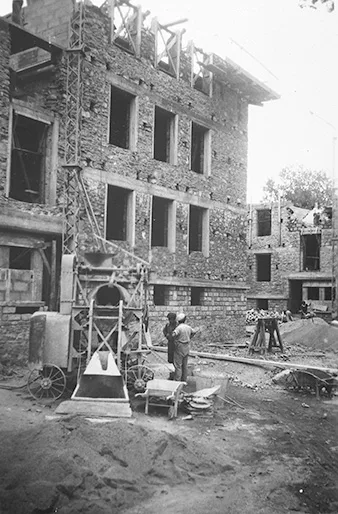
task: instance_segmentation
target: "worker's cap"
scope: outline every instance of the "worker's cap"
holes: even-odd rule
[[[169,312],[167,315],[167,317],[169,320],[172,319],[176,319],[176,313],[172,312]]]
[[[185,314],[181,312],[182,313],[178,313],[177,316],[177,318],[176,318],[178,322],[183,321],[186,319],[186,315]]]

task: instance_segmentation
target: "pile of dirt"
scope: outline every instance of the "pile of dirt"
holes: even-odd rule
[[[107,506],[111,507],[110,513],[116,512],[150,496],[155,486],[164,483],[171,487],[187,481],[196,482],[210,476],[216,476],[231,468],[231,459],[217,448],[207,448],[207,444],[159,430],[134,425],[123,420],[118,420],[112,423],[94,425],[90,422],[77,418],[67,420],[53,421],[31,430],[21,431],[7,439],[2,433],[2,463],[0,467],[1,481],[0,493],[2,512],[19,514],[23,513],[54,512],[56,508],[66,514],[107,512]],[[207,455],[205,459],[201,461],[201,455]]]
[[[338,352],[338,328],[329,324],[320,318],[313,318],[311,319],[301,319],[280,325],[280,332],[284,343],[292,345],[298,344],[312,349],[328,351]]]

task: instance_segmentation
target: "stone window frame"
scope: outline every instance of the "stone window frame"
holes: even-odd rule
[[[162,248],[166,248],[171,252],[169,253],[174,253],[176,249],[176,210],[177,208],[176,201],[166,197],[165,195],[157,194],[152,196],[151,201],[151,207],[150,230],[150,243],[152,248],[157,247],[152,245],[152,227],[153,205],[154,196],[155,197],[162,199],[168,202],[167,223],[167,244]]]
[[[133,189],[129,189],[115,184],[106,183],[105,202],[104,227],[104,233],[106,238],[107,232],[107,227],[108,205],[108,193],[109,187],[113,187],[119,189],[128,191],[127,207],[126,214],[126,238],[122,241],[126,241],[131,247],[135,247],[135,223],[136,201],[136,193]]]
[[[109,84],[108,116],[107,125],[107,144],[110,146],[115,146],[118,148],[122,148],[133,152],[137,151],[138,135],[138,119],[139,103],[139,99],[137,95],[131,88],[126,87],[118,81],[110,81]],[[114,88],[131,97],[130,98],[129,121],[128,145],[126,148],[116,145],[110,142],[110,129],[111,111],[111,107],[112,91]]]
[[[59,119],[58,117],[45,112],[40,109],[36,109],[28,103],[13,99],[10,105],[9,115],[7,159],[5,197],[10,198],[11,168],[12,144],[14,115],[16,114],[42,123],[49,127],[47,133],[46,139],[51,142],[47,145],[45,158],[44,173],[43,202],[38,202],[44,205],[51,206],[56,206],[56,200],[57,178],[58,154],[59,130]]]
[[[191,286],[190,289],[190,305],[193,306],[201,306],[205,305],[205,287],[195,286]],[[197,301],[195,301],[195,298],[197,298]],[[196,292],[196,297],[195,295]]]
[[[157,160],[154,155],[155,153],[155,127],[156,113],[156,109],[163,111],[168,114],[168,117],[170,117],[169,138],[168,144],[169,148],[168,155],[168,161],[163,161],[159,160],[159,162],[166,162],[172,165],[177,165],[178,159],[178,115],[170,110],[162,107],[161,105],[155,104],[153,107],[153,123],[152,146],[152,155],[153,159]]]
[[[188,238],[187,251],[189,256],[193,252],[197,251],[202,253],[204,257],[209,258],[210,246],[209,242],[210,238],[210,225],[209,221],[210,215],[210,209],[192,204],[189,204],[188,219]],[[189,244],[190,234],[190,219],[191,207],[193,207],[201,210],[202,214],[202,226],[201,239],[202,237],[201,246],[201,250],[193,250],[191,253]]]
[[[190,170],[195,173],[200,174],[207,177],[211,177],[211,152],[212,140],[211,129],[196,121],[191,120],[190,125],[190,155],[189,166]],[[201,172],[197,172],[192,169],[192,162],[193,140],[193,126],[195,125],[203,129],[204,133],[203,144],[203,168]]]
[[[153,304],[156,308],[157,305],[158,307],[169,306],[170,302],[170,297],[169,299],[170,293],[170,288],[168,285],[164,284],[154,284],[153,287]],[[156,290],[159,292],[160,291],[163,296],[163,303],[155,303]]]
[[[261,208],[256,210],[257,224],[257,237],[260,237],[271,236],[272,232],[272,209],[270,208]],[[265,218],[269,219],[262,219],[264,216],[263,212],[264,213],[269,213],[268,217],[265,214]]]
[[[272,254],[267,252],[265,253],[255,253],[256,269],[256,282],[269,282],[269,284],[272,280]],[[259,271],[259,262],[258,262],[260,257],[269,257],[270,261],[269,275],[269,279],[263,279],[265,280],[259,279],[261,280],[258,279]]]

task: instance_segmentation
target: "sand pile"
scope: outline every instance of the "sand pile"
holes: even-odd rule
[[[279,327],[283,342],[290,345],[297,344],[319,350],[330,351],[334,351],[338,352],[338,328],[330,325],[321,318],[315,318],[311,319],[302,319],[280,325]]]
[[[57,512],[61,514],[87,514],[116,513],[149,497],[164,483],[171,487],[179,484],[203,481],[206,477],[215,476],[232,468],[230,460],[219,448],[210,448],[204,443],[158,430],[150,429],[118,420],[112,423],[95,425],[80,418],[74,418],[70,420],[49,421],[34,429],[18,432],[17,436],[7,433],[1,433],[2,458],[0,465],[0,510],[3,514],[12,513],[19,514],[49,512]]]

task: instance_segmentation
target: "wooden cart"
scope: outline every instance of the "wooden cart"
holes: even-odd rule
[[[169,418],[177,417],[178,404],[181,391],[186,382],[174,381],[168,380],[154,379],[147,382],[146,392],[137,394],[134,396],[140,396],[146,399],[145,408],[145,414],[148,414],[149,409],[149,405],[165,407],[169,408],[168,415]]]

